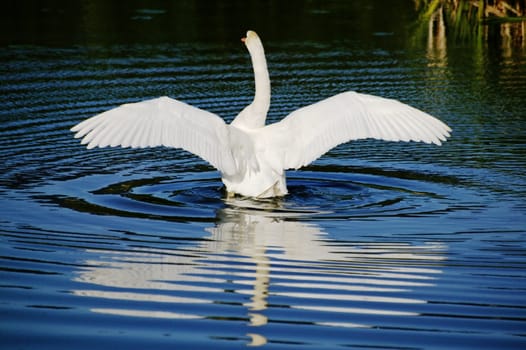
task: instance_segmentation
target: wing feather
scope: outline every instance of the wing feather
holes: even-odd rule
[[[164,146],[169,147],[182,148],[199,156],[225,174],[235,173],[235,165],[229,146],[229,132],[228,127],[222,119],[214,114],[167,97],[159,98],[135,103],[125,104],[90,118],[74,126],[71,131],[76,132],[75,138],[82,138],[81,143],[87,145],[88,149],[98,147],[116,146],[138,148]]]
[[[284,169],[301,167],[307,165],[337,145],[353,140],[371,138],[392,141],[415,141],[435,144],[439,145],[449,137],[451,129],[439,120],[424,112],[395,100],[348,91],[299,109],[293,112],[280,122],[265,127],[265,136],[272,150],[281,161]]]

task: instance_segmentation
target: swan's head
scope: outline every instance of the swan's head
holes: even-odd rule
[[[263,49],[263,47],[260,39],[256,32],[250,30],[246,32],[246,37],[242,38],[241,41],[246,45],[247,49],[251,52],[255,50]]]

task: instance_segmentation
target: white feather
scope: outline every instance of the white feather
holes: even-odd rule
[[[83,121],[71,129],[87,148],[117,146],[138,148],[164,146],[184,149],[201,157],[219,170],[228,192],[254,197],[280,196],[287,193],[284,170],[307,165],[337,145],[354,140],[372,138],[390,141],[417,141],[439,145],[449,137],[451,129],[439,120],[426,113],[398,101],[349,91],[294,111],[280,122],[265,126],[264,122],[270,103],[270,82],[263,47],[256,32],[248,31],[244,41],[251,55],[254,70],[256,89],[254,100],[250,105],[243,109],[230,125],[214,114],[167,97],[163,97],[136,103],[126,104]]]
[[[236,172],[235,163],[229,145],[229,130],[224,121],[216,115],[181,102],[167,97],[161,97],[156,99],[123,105],[95,116],[80,123],[71,129],[75,133],[75,138],[82,138],[81,144],[87,144],[88,149],[96,147],[117,146],[137,148],[164,146],[184,149],[201,157],[225,174],[231,174]]]
[[[342,93],[308,106],[298,109],[279,122],[268,126],[262,131],[264,140],[269,146],[272,153],[281,157],[279,165],[285,169],[292,168],[296,169],[307,165],[337,145],[354,140],[370,138],[392,141],[418,141],[440,145],[449,136],[450,128],[442,122],[426,113],[395,100],[378,97],[349,91]]]

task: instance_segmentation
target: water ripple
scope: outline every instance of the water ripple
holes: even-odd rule
[[[503,98],[507,113],[480,103],[496,97],[483,95],[494,88],[480,89],[477,96],[465,82],[482,84],[483,78],[453,80],[454,72],[445,67],[429,67],[396,51],[343,49],[317,43],[270,44],[268,54],[274,91],[269,120],[278,120],[294,109],[351,88],[401,100],[439,115],[454,127],[453,139],[442,147],[362,141],[338,147],[308,168],[288,173],[289,196],[258,201],[239,197],[227,199],[218,173],[202,161],[180,150],[83,149],[68,129],[81,120],[123,103],[167,94],[231,119],[251,100],[252,74],[244,51],[225,47],[182,45],[92,47],[57,50],[17,47],[1,52],[3,80],[0,89],[5,101],[0,132],[0,207],[0,271],[1,313],[10,316],[0,331],[8,339],[27,339],[21,330],[31,329],[31,337],[55,349],[59,337],[86,339],[87,348],[106,339],[131,348],[156,345],[226,348],[263,345],[278,347],[347,348],[365,347],[394,348],[459,347],[520,348],[524,345],[526,314],[523,295],[526,291],[525,256],[522,119],[511,102]],[[515,78],[502,81],[509,90],[523,91],[514,81],[525,75],[505,73]]]
[[[417,179],[414,173],[395,172],[383,172],[377,169],[370,173],[371,169],[354,168],[352,173],[329,172],[323,167],[324,171],[312,171],[290,172],[288,182],[290,194],[283,198],[256,201],[248,199],[225,200],[224,190],[216,172],[200,172],[196,174],[188,174],[189,178],[180,175],[173,177],[166,176],[136,177],[119,176],[115,174],[79,177],[61,182],[60,187],[61,193],[52,194],[55,190],[53,185],[42,190],[45,194],[33,195],[34,199],[43,203],[50,202],[61,207],[92,214],[155,219],[165,221],[179,221],[188,222],[204,220],[211,222],[215,220],[215,213],[226,205],[239,210],[261,209],[266,207],[274,214],[306,216],[311,220],[362,219],[372,220],[384,217],[410,217],[438,215],[452,211],[461,210],[463,205],[451,199],[451,188],[438,176],[434,178],[427,174]],[[78,188],[84,188],[84,196],[78,197]],[[74,189],[74,193],[68,194],[63,188]],[[102,187],[90,187],[92,183],[105,185]],[[474,209],[473,204],[469,203],[465,209]],[[446,179],[450,182],[455,179]]]

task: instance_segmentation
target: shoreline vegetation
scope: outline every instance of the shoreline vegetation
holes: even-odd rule
[[[503,58],[510,58],[517,57],[522,61],[526,55],[526,0],[414,0],[415,8],[418,14],[417,26],[414,39],[419,40],[427,40],[427,51],[436,58],[445,57],[448,45],[460,42],[468,42],[473,44],[479,54],[488,50],[499,50]]]
[[[494,21],[503,22],[514,22],[526,20],[526,0],[414,0],[416,9],[420,12],[423,18],[430,18],[434,12],[441,9],[445,9],[448,13],[456,18],[464,17],[470,20],[475,20],[481,22],[490,22]]]

